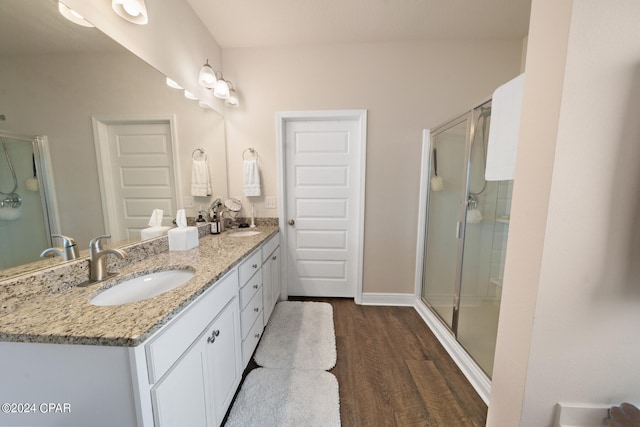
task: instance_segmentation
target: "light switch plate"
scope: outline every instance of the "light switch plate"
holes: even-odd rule
[[[267,196],[266,198],[265,196],[266,208],[271,209],[275,209],[276,207],[276,197],[272,196]]]
[[[183,206],[185,209],[194,208],[195,206],[195,201],[193,197],[187,197],[183,198]]]

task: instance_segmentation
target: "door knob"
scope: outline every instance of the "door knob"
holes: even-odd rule
[[[289,226],[290,224],[292,227],[295,223],[295,220],[291,219],[288,221]]]

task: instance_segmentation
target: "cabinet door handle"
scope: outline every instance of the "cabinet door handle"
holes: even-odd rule
[[[256,333],[258,334],[255,334],[255,338],[258,339],[260,338],[260,333]]]
[[[257,284],[253,285],[254,290],[255,289],[258,289],[260,287],[258,286],[260,285]]]
[[[255,312],[259,312],[259,307],[257,307],[255,308],[254,309]]]
[[[278,257],[274,255],[272,258],[273,261],[274,259],[274,262],[277,258]]]
[[[252,268],[257,269],[258,265],[257,264],[253,264],[252,267]]]
[[[217,329],[213,331],[212,332],[211,336],[208,337],[207,340],[208,343],[214,343],[216,339],[216,337],[220,335],[220,330],[217,330]]]

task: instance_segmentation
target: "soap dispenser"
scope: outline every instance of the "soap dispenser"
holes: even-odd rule
[[[211,234],[219,234],[221,231],[221,223],[218,217],[216,212],[214,212],[212,217],[211,220]]]

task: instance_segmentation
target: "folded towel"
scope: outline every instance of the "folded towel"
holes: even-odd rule
[[[492,99],[492,107],[491,122],[489,131],[485,175],[486,181],[514,180],[514,176],[517,152],[524,83],[524,73],[501,86],[494,91]]]
[[[243,169],[244,189],[244,196],[261,196],[260,181],[259,172],[258,167],[257,160],[253,159],[251,160],[245,160]]]
[[[210,178],[207,161],[205,160],[195,160],[194,158],[192,168],[192,176],[191,195],[205,197],[211,195],[212,193]]]

